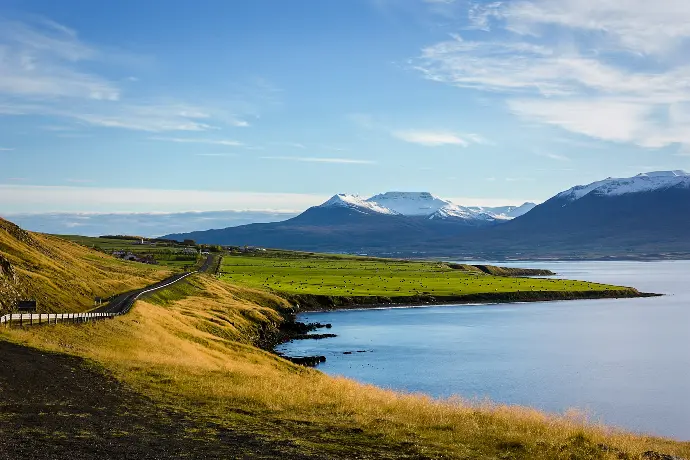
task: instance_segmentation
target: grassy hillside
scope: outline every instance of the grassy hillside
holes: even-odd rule
[[[329,377],[315,370],[297,366],[252,345],[276,328],[283,314],[291,309],[287,302],[273,294],[216,280],[206,275],[196,275],[187,282],[144,302],[139,301],[131,314],[113,320],[81,326],[62,325],[22,330],[0,330],[0,337],[24,345],[85,357],[133,390],[152,399],[158,406],[183,412],[199,424],[212,427],[215,432],[248,432],[305,456],[317,455],[321,458],[348,458],[569,459],[643,459],[642,453],[650,451],[690,457],[690,444],[626,433],[588,424],[578,415],[550,416],[531,409],[488,404],[474,405],[460,399],[436,400],[424,396],[396,393],[341,378]],[[98,413],[72,413],[63,409],[64,424],[69,427],[71,418],[98,417]],[[83,429],[85,438],[90,436],[88,427]],[[4,417],[14,417],[11,409]]]
[[[94,297],[105,297],[135,288],[142,287],[164,278],[169,274],[169,270],[147,265],[121,261],[101,253],[53,236],[28,232],[5,220],[0,219],[0,312],[5,312],[15,306],[17,299],[37,299],[40,312],[68,312],[83,311],[93,307]]]
[[[224,257],[221,268],[222,279],[254,288],[265,289],[292,295],[308,295],[365,298],[386,298],[393,302],[417,296],[424,296],[442,299],[496,295],[509,296],[527,293],[565,293],[579,295],[605,296],[609,292],[626,292],[629,288],[579,281],[547,279],[521,278],[513,276],[529,273],[523,270],[502,268],[483,265],[479,266],[357,257],[348,257],[286,253],[278,259],[271,254],[258,253],[253,255]],[[541,271],[533,274],[546,274]]]

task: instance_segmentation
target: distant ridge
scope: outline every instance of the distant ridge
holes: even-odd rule
[[[534,257],[569,257],[588,258],[615,257],[690,258],[690,175],[683,171],[658,171],[639,174],[629,178],[611,178],[573,187],[560,193],[521,216],[474,238],[470,242],[456,238],[445,242],[458,253],[466,255],[482,254],[497,257],[523,258]]]
[[[610,178],[565,190],[540,205],[529,203],[516,207],[463,207],[425,192],[388,192],[365,199],[356,196],[341,194],[286,221],[188,233],[168,235],[172,239],[194,239],[202,243],[252,245],[293,249],[382,254],[448,256],[491,259],[548,257],[563,258],[642,257],[690,257],[690,175],[683,170],[642,173],[630,178]]]
[[[246,245],[327,251],[386,251],[390,248],[407,248],[469,232],[477,228],[485,228],[505,222],[508,218],[495,216],[485,210],[473,210],[453,203],[426,192],[388,192],[366,199],[352,194],[337,194],[322,204],[308,209],[296,217],[280,222],[265,224],[253,224],[228,228],[167,235],[164,237],[178,240],[192,239],[200,243],[212,242],[216,244]]]

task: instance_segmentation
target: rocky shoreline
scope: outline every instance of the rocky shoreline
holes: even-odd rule
[[[371,296],[354,296],[350,297],[340,296],[310,295],[291,295],[287,297],[296,307],[296,312],[300,313],[358,309],[401,307],[443,305],[472,304],[476,303],[485,304],[514,303],[569,300],[578,300],[636,298],[660,296],[662,294],[644,293],[632,288],[597,291],[535,291],[493,292],[452,296],[442,296],[422,295],[393,297]]]
[[[341,310],[403,307],[470,304],[491,304],[594,299],[635,298],[660,296],[662,294],[644,293],[632,288],[614,290],[594,291],[533,291],[473,294],[458,296],[432,296],[428,295],[392,297],[360,296],[346,297],[342,296],[306,295],[285,295],[286,299],[295,306],[294,311],[284,315],[284,321],[269,333],[264,332],[261,342],[263,348],[295,363],[312,367],[327,361],[324,355],[309,356],[288,356],[274,351],[277,345],[293,340],[318,339],[335,337],[335,334],[310,334],[315,330],[323,328],[331,329],[331,324],[311,323],[303,323],[296,320],[298,313],[334,311]]]

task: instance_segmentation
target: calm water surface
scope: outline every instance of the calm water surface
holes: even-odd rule
[[[294,355],[323,354],[328,360],[318,368],[331,375],[341,375],[388,388],[425,393],[441,397],[457,395],[467,398],[488,398],[497,402],[530,406],[553,412],[561,412],[574,407],[587,411],[594,419],[633,430],[690,440],[690,261],[664,262],[561,262],[500,264],[516,266],[553,269],[560,277],[631,286],[647,292],[664,293],[665,297],[616,300],[591,300],[518,304],[401,308],[301,314],[300,321],[330,323],[338,337],[316,341],[306,340],[285,344],[279,350]]]

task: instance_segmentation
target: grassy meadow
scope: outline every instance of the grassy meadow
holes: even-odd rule
[[[160,266],[176,271],[185,271],[199,264],[203,258],[197,254],[183,254],[179,251],[187,245],[181,244],[157,242],[155,245],[147,244],[138,244],[139,240],[133,238],[131,239],[99,237],[91,237],[76,235],[60,235],[58,237],[107,254],[111,254],[115,251],[119,251],[130,252],[135,255],[140,256],[144,256],[148,255],[154,258]]]
[[[338,296],[366,296],[407,297],[421,295],[444,296],[448,297],[488,293],[499,293],[549,291],[571,292],[621,290],[627,288],[580,281],[492,276],[471,265],[452,265],[446,263],[319,255],[310,255],[303,253],[284,253],[280,258],[271,254],[237,255],[224,257],[220,270],[222,280],[259,289],[269,289],[278,293]]]
[[[653,451],[690,458],[690,444],[623,432],[589,423],[576,412],[560,415],[548,415],[532,409],[484,403],[471,403],[458,398],[436,400],[426,396],[393,392],[341,378],[330,377],[316,370],[298,366],[254,346],[263,334],[275,329],[290,306],[284,299],[267,291],[217,280],[208,275],[194,275],[188,281],[137,304],[130,314],[116,319],[87,325],[59,325],[37,328],[0,330],[0,338],[33,347],[85,357],[136,391],[151,398],[162,407],[174,407],[199,420],[236,430],[251,431],[269,439],[296,445],[305,455],[318,454],[327,458],[502,459],[641,459],[644,452]]]

